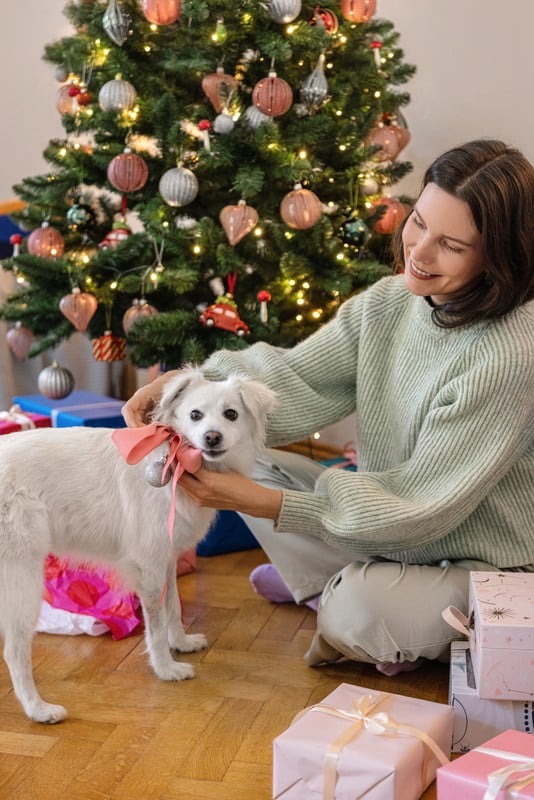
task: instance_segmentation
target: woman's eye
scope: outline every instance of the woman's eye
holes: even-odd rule
[[[419,228],[424,229],[424,224],[420,221],[422,220],[418,219],[414,214],[413,219],[413,221],[415,225]]]
[[[201,411],[197,410],[192,410],[190,413],[190,418],[194,421],[198,421],[202,419],[203,415]]]
[[[460,254],[464,251],[460,248],[456,248],[449,244],[445,241],[442,241],[442,246],[449,251],[456,254]]]
[[[238,414],[236,410],[232,409],[227,409],[224,413],[224,417],[229,420],[234,421],[238,418]]]

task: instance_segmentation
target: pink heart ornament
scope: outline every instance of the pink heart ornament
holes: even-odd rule
[[[232,246],[236,244],[249,233],[253,230],[259,219],[257,211],[253,208],[247,205],[245,201],[241,200],[237,206],[226,206],[221,211],[219,217],[229,242]]]

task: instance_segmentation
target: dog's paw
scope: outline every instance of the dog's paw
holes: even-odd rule
[[[155,668],[156,675],[160,680],[169,681],[179,681],[192,678],[196,675],[193,666],[185,662],[172,662],[174,663],[161,667]]]
[[[206,638],[203,634],[186,634],[184,633],[170,642],[171,649],[181,652],[195,652],[204,649],[208,647],[208,642]]]
[[[55,724],[65,719],[68,714],[67,709],[60,705],[50,704],[42,702],[32,708],[28,715],[33,721],[48,724]]]

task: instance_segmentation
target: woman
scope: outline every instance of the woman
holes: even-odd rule
[[[238,475],[221,475],[204,470],[181,478],[181,486],[200,504],[242,513],[297,603],[321,593],[316,633],[306,658],[313,665],[346,657],[376,664],[386,675],[417,666],[423,658],[447,659],[450,641],[458,636],[441,618],[442,609],[452,603],[466,611],[469,570],[534,570],[534,302],[534,168],[523,155],[499,141],[479,140],[451,150],[438,157],[425,174],[422,192],[396,239],[397,257],[404,274],[385,278],[343,304],[335,318],[303,342],[288,351],[260,343],[240,352],[218,351],[205,362],[202,370],[213,380],[238,370],[266,383],[279,394],[279,404],[269,427],[269,445],[294,442],[357,411],[358,473],[325,468],[294,454],[268,451],[252,481]],[[136,393],[123,409],[128,425],[141,425],[161,390],[166,375]]]

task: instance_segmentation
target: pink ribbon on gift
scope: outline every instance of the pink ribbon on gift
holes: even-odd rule
[[[357,467],[357,454],[352,441],[344,443],[343,450],[343,455],[345,458],[347,460],[330,466],[332,468],[337,468],[342,469],[349,466],[353,466]]]
[[[512,792],[517,792],[534,781],[534,760],[530,759],[524,755],[512,752],[480,746],[474,749],[475,751],[506,760],[516,762],[518,762],[495,770],[488,774],[488,786],[482,800],[495,800],[501,791]],[[522,778],[512,777],[519,772],[528,772],[529,774]]]
[[[167,523],[170,542],[172,549],[176,504],[176,484],[184,471],[195,473],[202,465],[202,454],[201,450],[194,448],[179,434],[169,427],[156,423],[152,423],[142,427],[117,429],[113,431],[111,438],[128,464],[132,465],[137,463],[159,446],[168,441],[169,445],[169,450],[166,463],[162,473],[163,482],[169,470],[172,469],[171,492],[171,501]],[[167,584],[165,584],[162,595],[162,601],[166,592]]]
[[[19,405],[13,404],[9,410],[0,412],[0,421],[12,422],[21,426],[21,430],[28,430],[36,427],[34,421],[28,416],[22,412]]]
[[[392,696],[388,693],[380,693],[374,697],[370,694],[366,694],[358,700],[353,703],[354,711],[348,711],[325,704],[319,704],[306,708],[295,717],[294,722],[308,711],[317,711],[329,714],[354,723],[329,744],[325,757],[323,795],[323,800],[335,800],[335,787],[337,779],[337,766],[340,754],[345,746],[361,732],[362,728],[375,735],[381,735],[385,733],[397,734],[402,733],[417,737],[427,746],[436,757],[442,766],[449,763],[449,759],[434,740],[424,731],[414,726],[398,722],[384,712],[372,713],[380,703]],[[423,775],[426,769],[426,750],[423,765]]]

